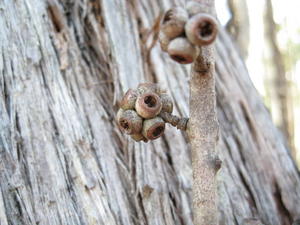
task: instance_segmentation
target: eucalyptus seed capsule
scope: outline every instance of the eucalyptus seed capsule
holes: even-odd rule
[[[156,117],[151,119],[145,120],[144,120],[143,124],[143,128],[142,133],[144,137],[145,137],[149,140],[153,140],[158,138],[163,135],[165,128],[165,123],[162,118],[158,117]]]
[[[143,119],[133,110],[119,110],[119,112],[117,115],[118,123],[121,130],[127,134],[131,134],[140,133],[142,129],[143,123]]]
[[[152,92],[147,92],[139,96],[136,102],[135,108],[137,113],[142,117],[146,119],[152,118],[156,116],[160,113],[162,107],[162,103],[158,95]]]

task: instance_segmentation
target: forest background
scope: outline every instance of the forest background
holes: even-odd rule
[[[287,139],[293,158],[297,161],[298,168],[300,164],[300,116],[300,75],[300,20],[298,10],[300,7],[300,2],[291,0],[284,1],[276,0],[268,0],[264,1],[254,0],[217,0],[216,5],[219,19],[223,25],[227,27],[239,47],[241,54],[245,59],[250,76],[256,88],[262,97],[272,116],[273,121]]]

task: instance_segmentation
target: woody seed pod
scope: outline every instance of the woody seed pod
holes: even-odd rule
[[[160,86],[160,85],[156,83],[147,82],[145,83],[140,83],[138,86],[137,91],[139,94],[143,94],[149,92],[153,92],[157,94],[167,93],[166,92],[166,90]]]
[[[158,95],[152,92],[146,92],[138,97],[136,103],[135,108],[137,113],[142,117],[146,119],[152,118],[159,114],[161,110],[162,106],[161,100],[160,99]]]
[[[190,17],[191,17],[199,13],[204,13],[204,8],[203,4],[197,3],[199,2],[192,1],[188,1],[185,8],[189,16]],[[207,8],[206,6],[205,8]]]
[[[117,113],[116,116],[116,120],[119,125],[119,121],[125,110],[124,110],[121,108],[120,108]]]
[[[145,137],[149,140],[153,140],[158,138],[162,135],[163,135],[165,127],[165,123],[162,118],[158,117],[154,117],[156,118],[149,119],[144,121],[143,126],[143,130],[142,132],[144,136]]]
[[[192,63],[195,59],[197,54],[197,50],[195,46],[190,43],[185,37],[179,37],[171,41],[168,47],[168,52],[171,58],[175,61],[181,64],[188,64]]]
[[[161,48],[163,51],[167,52],[167,49],[170,42],[170,40],[166,35],[164,32],[159,32],[159,40]]]
[[[141,132],[142,128],[143,121],[141,117],[133,110],[129,110],[123,111],[125,110],[120,109],[117,115],[118,123],[121,130],[127,134],[133,134]]]
[[[146,83],[140,83],[138,86],[137,90],[139,94],[143,94],[149,92],[157,93],[159,89],[158,84],[149,82],[144,82]]]
[[[134,89],[129,89],[125,94],[120,103],[120,107],[125,110],[132,109],[134,109],[138,94],[137,91],[133,90]]]
[[[167,94],[163,93],[165,94],[161,94],[160,97],[160,98],[162,102],[162,108],[161,112],[165,112],[172,113],[173,109],[173,103],[171,97]]]
[[[186,11],[183,8],[179,7],[174,7],[166,12],[162,21],[161,32],[162,32],[170,39],[172,39],[181,35],[184,33],[184,26],[188,19],[188,15]]]
[[[143,141],[146,142],[148,141],[142,134],[138,133],[139,134],[135,134],[131,135],[131,138],[137,142]]]
[[[203,46],[211,44],[216,38],[218,30],[217,27],[217,22],[215,18],[208,14],[202,13],[200,13],[195,15],[190,19],[189,19],[185,26],[185,32],[188,39],[192,44],[199,46]]]

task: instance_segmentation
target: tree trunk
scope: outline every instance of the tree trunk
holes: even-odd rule
[[[274,20],[273,11],[272,0],[266,0],[265,9],[264,21],[265,27],[265,39],[268,47],[265,53],[266,53],[267,57],[266,61],[268,62],[267,67],[268,86],[267,89],[269,97],[270,105],[270,109],[273,119],[277,125],[286,137],[294,159],[296,159],[296,151],[294,141],[294,123],[293,112],[292,89],[287,78],[283,55],[282,54],[277,43],[277,26]]]
[[[179,224],[192,224],[191,199],[192,174],[189,148],[185,133],[169,128],[163,138],[147,144],[134,143],[119,132],[114,119],[118,100],[129,87],[136,87],[139,82],[147,80],[163,83],[174,97],[176,114],[188,116],[188,68],[177,65],[166,56],[155,43],[157,36],[157,24],[160,13],[175,4],[183,5],[182,1],[160,0],[121,1],[117,0],[76,0],[70,1],[22,0],[18,1],[2,0],[0,4],[0,85],[1,89],[0,104],[0,225],[49,224],[53,225],[84,224],[168,225]],[[245,68],[226,33],[221,30],[217,46],[216,83],[218,114],[221,129],[220,152],[223,164],[219,177],[219,198],[220,224],[241,224],[246,219],[255,217],[267,225],[289,225],[292,219],[300,215],[300,181],[299,174],[281,138],[271,121],[268,113],[250,81]]]
[[[228,31],[232,36],[237,45],[241,55],[245,60],[248,56],[249,38],[250,38],[249,29],[250,25],[249,21],[249,17],[247,1],[245,0],[228,0],[228,6],[231,12],[231,17],[226,27]]]

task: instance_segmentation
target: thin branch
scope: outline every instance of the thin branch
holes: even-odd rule
[[[193,174],[193,202],[194,224],[197,225],[214,225],[218,224],[217,193],[216,172],[220,165],[220,161],[217,156],[216,150],[217,146],[219,131],[219,127],[217,119],[216,106],[215,79],[215,69],[214,46],[210,44],[209,46],[200,48],[200,52],[192,68],[190,83],[190,118],[188,124],[187,130],[191,145]],[[215,11],[214,6],[214,0],[197,0],[196,2],[203,4],[202,10],[208,13]]]
[[[161,114],[160,112],[160,117],[167,123],[171,124],[173,126],[178,128],[176,129],[185,130],[186,130],[188,121],[190,119],[186,118],[181,118],[179,117],[166,112],[162,112]]]

